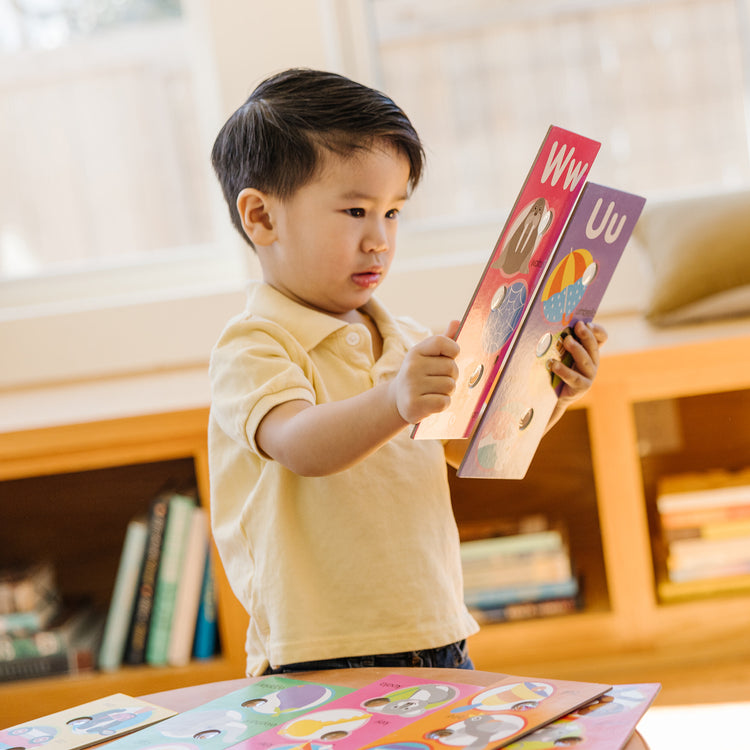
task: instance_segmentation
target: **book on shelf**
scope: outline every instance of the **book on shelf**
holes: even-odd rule
[[[169,500],[173,492],[165,491],[156,496],[150,504],[148,528],[148,539],[139,577],[137,594],[131,623],[129,628],[127,644],[124,656],[124,663],[135,665],[144,663],[147,637],[152,615],[154,593],[159,565]]]
[[[575,575],[565,580],[523,584],[486,589],[464,589],[464,600],[467,607],[485,610],[496,609],[507,605],[560,598],[575,597],[579,595],[579,580]]]
[[[750,574],[750,468],[739,471],[715,470],[660,477],[658,481],[656,503],[660,528],[657,543],[657,592],[664,602],[715,594],[745,591]]]
[[[0,635],[21,636],[32,634],[46,628],[59,613],[61,604],[61,597],[53,564],[49,561],[36,561],[31,563],[11,565],[0,570]]]
[[[581,607],[580,597],[578,593],[570,595],[545,599],[536,599],[525,601],[511,602],[495,607],[482,608],[470,607],[470,613],[480,625],[543,618],[571,614],[579,611]]]
[[[95,608],[85,605],[76,605],[63,609],[63,614],[46,629],[32,635],[12,639],[6,635],[0,645],[0,681],[5,681],[71,674],[92,670],[96,665],[103,627],[103,616]]]
[[[153,596],[153,609],[146,640],[145,661],[151,665],[163,665],[167,663],[170,638],[174,621],[175,606],[179,583],[182,575],[189,531],[195,505],[195,501],[192,497],[175,493],[169,499],[160,558]]]
[[[716,470],[701,472],[692,472],[661,477],[657,484],[657,510],[661,516],[667,516],[673,512],[694,511],[715,508],[725,509],[750,507],[750,468],[738,471]]]
[[[181,570],[174,606],[173,622],[168,645],[167,662],[172,666],[183,666],[190,661],[196,629],[208,547],[208,520],[206,510],[199,506],[195,506],[192,511],[184,556],[184,564]]]
[[[50,561],[37,561],[29,564],[12,566],[0,569],[0,615],[27,612],[34,612],[43,609],[51,602],[59,603],[59,590],[57,584],[55,568]]]
[[[662,576],[657,582],[657,592],[660,600],[666,603],[731,594],[750,593],[750,573],[722,577],[718,576],[706,579],[697,578],[689,581],[674,581]]]
[[[140,574],[148,541],[149,528],[147,516],[139,516],[132,519],[127,526],[104,630],[98,661],[99,668],[104,671],[115,670],[121,666],[127,643],[129,625],[132,619],[137,597]]]
[[[213,657],[217,652],[218,640],[217,606],[212,556],[209,552],[206,557],[200,596],[192,654],[194,659],[205,659]]]
[[[497,622],[567,613],[578,610],[580,603],[580,584],[573,570],[566,534],[563,528],[547,528],[541,530],[461,542],[461,553],[464,587],[464,601],[479,622]]]
[[[11,612],[0,615],[0,634],[21,635],[36,632],[48,626],[60,610],[60,599],[49,599],[39,603],[36,609],[19,612]]]

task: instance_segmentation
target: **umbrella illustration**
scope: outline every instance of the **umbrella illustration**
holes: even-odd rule
[[[543,291],[542,300],[543,313],[546,319],[551,322],[560,322],[566,325],[570,322],[573,313],[583,297],[586,288],[596,276],[597,266],[590,252],[582,248],[573,250],[561,260],[551,273]]]

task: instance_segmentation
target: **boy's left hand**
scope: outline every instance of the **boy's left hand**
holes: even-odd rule
[[[595,323],[587,324],[581,321],[575,325],[574,332],[575,336],[567,336],[564,340],[563,345],[573,358],[573,366],[569,367],[554,359],[549,361],[549,369],[563,381],[564,385],[558,401],[559,406],[564,407],[583,396],[590,388],[596,375],[600,360],[600,345],[604,344],[608,338],[606,330],[601,326]]]

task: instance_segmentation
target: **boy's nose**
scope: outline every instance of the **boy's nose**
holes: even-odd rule
[[[378,253],[387,251],[389,248],[389,242],[388,235],[384,227],[378,226],[372,226],[364,239],[364,248],[366,252]]]

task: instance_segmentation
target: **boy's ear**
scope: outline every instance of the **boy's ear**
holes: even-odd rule
[[[271,216],[271,209],[272,199],[266,194],[254,188],[245,188],[238,195],[236,206],[245,232],[254,245],[267,246],[273,243],[276,238],[276,231]]]

